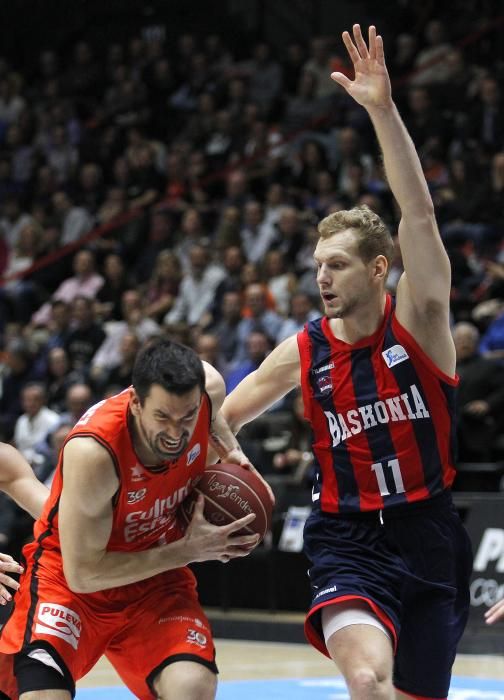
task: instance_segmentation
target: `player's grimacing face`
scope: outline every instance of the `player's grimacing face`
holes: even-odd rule
[[[363,303],[368,301],[372,293],[370,269],[358,254],[356,237],[352,230],[346,230],[326,239],[319,239],[314,252],[314,258],[317,265],[317,282],[324,306],[324,311],[329,318],[342,318],[349,315]]]
[[[166,391],[161,386],[153,385],[138,414],[138,421],[141,435],[150,449],[158,459],[165,461],[172,461],[176,459],[184,452],[193,433],[198,418],[202,395],[200,388],[196,387],[185,394],[180,396]]]

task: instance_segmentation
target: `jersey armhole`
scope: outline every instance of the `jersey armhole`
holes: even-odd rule
[[[432,373],[441,381],[452,387],[458,386],[459,378],[457,374],[453,377],[451,377],[442,371],[433,361],[421,347],[411,334],[399,321],[394,310],[392,316],[391,323],[394,334],[398,340],[404,341],[407,345],[409,350],[413,352],[416,358]]]
[[[111,501],[114,508],[117,504],[122,486],[121,472],[118,461],[117,456],[109,443],[96,433],[83,431],[76,433],[71,433],[63,446],[68,442],[75,437],[85,437],[93,439],[99,444],[106,449],[110,456],[119,483],[118,487],[111,500]],[[61,471],[61,476],[63,479],[63,468]]]

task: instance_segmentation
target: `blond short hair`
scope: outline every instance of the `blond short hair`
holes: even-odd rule
[[[379,255],[386,257],[389,268],[394,257],[394,243],[389,230],[381,218],[367,206],[363,204],[348,210],[341,210],[330,214],[318,223],[318,231],[322,239],[327,239],[338,233],[351,229],[356,233],[358,252],[362,260],[367,263]]]

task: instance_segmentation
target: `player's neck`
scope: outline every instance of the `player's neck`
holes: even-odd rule
[[[379,329],[384,317],[387,297],[385,293],[383,295],[342,318],[330,319],[329,326],[334,336],[338,339],[351,345],[373,335]]]

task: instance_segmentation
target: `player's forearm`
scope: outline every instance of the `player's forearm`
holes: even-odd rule
[[[169,570],[179,568],[190,563],[184,550],[184,542],[182,538],[172,543],[140,552],[106,552],[98,559],[85,561],[76,560],[63,554],[64,572],[70,589],[75,592],[85,594],[135,583]]]
[[[29,476],[19,479],[10,484],[6,485],[3,490],[22,508],[29,513],[32,517],[36,519],[40,517],[44,505],[49,495],[49,490],[34,476]]]
[[[242,452],[239,444],[231,428],[220,410],[211,424],[210,431],[210,440],[211,452],[215,452],[221,461],[225,461],[231,453]]]
[[[269,404],[256,403],[253,398],[256,394],[256,372],[252,372],[243,379],[240,383],[225,399],[221,408],[221,412],[228,425],[233,434],[237,434],[243,426],[258,416],[269,407]]]
[[[0,490],[4,492],[33,517],[38,519],[49,493],[47,489],[35,476],[31,467],[24,457],[14,447],[0,442]]]
[[[382,152],[387,179],[393,194],[401,210],[403,218],[409,216],[433,216],[433,205],[419,158],[412,140],[406,128],[394,103],[392,101],[387,107],[368,111],[370,115]]]

